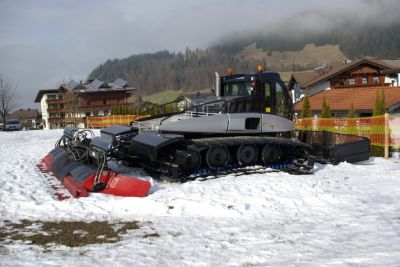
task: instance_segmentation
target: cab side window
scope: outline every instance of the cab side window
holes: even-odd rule
[[[287,98],[283,89],[280,83],[276,82],[278,83],[275,83],[276,104],[276,115],[282,116],[284,117],[288,117],[289,110],[289,106],[287,100]]]
[[[241,82],[243,83],[238,83],[228,84],[224,85],[224,95],[227,96],[246,96],[250,95],[251,91],[250,83],[245,83]]]

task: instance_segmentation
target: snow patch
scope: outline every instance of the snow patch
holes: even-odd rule
[[[400,261],[400,198],[399,179],[400,163],[398,158],[387,159],[375,158],[361,164],[316,165],[314,174],[297,176],[281,172],[224,177],[206,181],[195,181],[184,183],[163,183],[153,180],[140,170],[133,170],[152,182],[153,189],[146,198],[128,198],[92,193],[89,198],[69,199],[60,202],[54,198],[46,177],[37,170],[36,165],[54,146],[55,142],[62,135],[62,130],[36,131],[0,132],[0,227],[4,227],[4,221],[18,222],[24,219],[54,221],[105,221],[114,222],[138,221],[144,224],[138,231],[128,232],[119,243],[90,245],[74,248],[55,246],[48,250],[38,246],[0,240],[0,266],[94,265],[137,266],[303,266],[337,266],[350,265],[373,266],[397,266]]]

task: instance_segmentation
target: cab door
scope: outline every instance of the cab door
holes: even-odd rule
[[[292,108],[289,95],[282,81],[278,80],[263,80],[262,83],[262,132],[284,132],[293,130],[292,113]]]
[[[290,97],[285,85],[280,81],[275,81],[273,86],[276,88],[274,88],[275,98],[274,96],[275,102],[275,114],[278,116],[292,120],[292,106]]]

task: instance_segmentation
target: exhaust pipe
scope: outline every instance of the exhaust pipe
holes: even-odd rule
[[[217,97],[221,96],[221,78],[219,73],[217,72],[215,72],[215,94]]]

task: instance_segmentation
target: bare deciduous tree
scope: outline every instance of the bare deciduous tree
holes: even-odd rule
[[[16,109],[17,109],[18,106],[16,101],[17,97],[15,89],[10,84],[3,76],[4,75],[0,74],[0,116],[4,124],[3,123],[3,128],[5,131],[6,120],[7,116]]]

